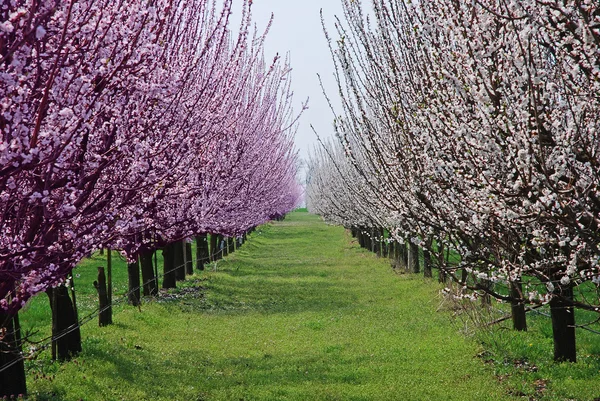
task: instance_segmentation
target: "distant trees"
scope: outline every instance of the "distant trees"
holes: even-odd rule
[[[229,21],[232,1],[226,0],[220,10],[207,0],[179,1],[170,0],[117,2],[102,0],[38,1],[15,1],[0,5],[0,91],[3,97],[0,106],[0,233],[0,303],[2,327],[12,332],[17,311],[35,294],[61,284],[80,259],[103,246],[122,250],[132,263],[147,251],[208,232],[237,234],[295,207],[301,193],[295,180],[296,157],[291,138],[295,117],[290,106],[289,67],[278,59],[266,64],[262,52],[263,35],[250,35],[250,2],[246,2],[238,36],[232,37]],[[26,390],[7,387],[8,374],[0,373],[0,395],[13,395]],[[18,354],[18,337],[10,347]]]
[[[380,226],[388,228],[396,239],[420,245],[443,273],[477,296],[492,296],[513,304],[513,313],[524,315],[524,304],[550,304],[555,335],[555,359],[576,361],[573,307],[600,311],[597,289],[600,282],[598,239],[600,215],[598,166],[600,145],[597,127],[600,114],[598,76],[600,69],[600,10],[596,4],[571,1],[525,1],[513,3],[491,0],[472,2],[437,0],[425,4],[376,0],[372,19],[368,23],[360,2],[344,1],[345,22],[340,21],[337,42],[331,42],[343,107],[335,121],[340,144],[336,151],[314,156],[307,200],[313,210],[341,215],[347,226],[359,226],[366,219],[356,219],[358,211]],[[316,184],[326,180],[346,189],[333,193]],[[450,264],[442,251],[451,251],[460,262]],[[330,199],[347,198],[343,208],[332,205]],[[516,318],[516,328],[524,328],[524,319]]]

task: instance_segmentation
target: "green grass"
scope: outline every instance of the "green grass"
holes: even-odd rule
[[[577,331],[577,363],[557,363],[553,361],[553,346],[551,322],[549,317],[531,312],[528,315],[528,332],[513,332],[510,320],[487,330],[479,330],[474,337],[484,345],[486,351],[482,356],[494,369],[495,374],[512,389],[514,393],[523,397],[541,401],[564,400],[600,400],[600,335],[579,329]],[[592,314],[581,310],[576,310],[576,321],[580,323],[590,319]],[[547,315],[550,311],[545,307],[537,310]]]
[[[440,287],[434,282],[410,275],[396,275],[391,270],[388,261],[359,248],[340,227],[326,226],[316,217],[299,210],[285,220],[258,228],[243,247],[225,260],[209,266],[207,271],[188,278],[172,296],[144,303],[140,309],[123,306],[116,309],[113,326],[98,328],[94,321],[82,327],[84,352],[73,361],[61,364],[50,361],[48,353],[27,364],[30,400],[427,400],[500,400],[523,399],[509,394],[517,392],[514,381],[503,376],[518,377],[514,370],[501,371],[499,366],[475,357],[484,350],[474,341],[464,338],[453,324],[447,312],[438,312]],[[24,326],[48,326],[41,307],[48,300],[36,299],[20,318]],[[80,268],[79,300],[83,300],[88,275],[93,280],[96,265],[102,261],[96,256]],[[124,280],[125,270],[115,267],[115,280]],[[494,374],[503,375],[501,382]]]

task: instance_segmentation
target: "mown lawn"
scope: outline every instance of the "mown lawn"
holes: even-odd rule
[[[495,366],[475,356],[483,352],[475,340],[463,338],[446,311],[439,312],[439,287],[434,282],[413,276],[393,274],[387,261],[360,249],[341,228],[324,225],[317,216],[295,211],[284,221],[262,226],[240,250],[207,270],[188,278],[175,293],[157,300],[147,300],[140,309],[125,306],[116,309],[113,326],[99,328],[94,320],[82,327],[84,352],[73,361],[61,364],[51,362],[47,351],[37,360],[28,362],[28,385],[31,400],[446,400],[500,400],[521,399],[511,380],[500,380],[494,374]],[[43,325],[41,315],[45,298],[21,315],[23,326]]]

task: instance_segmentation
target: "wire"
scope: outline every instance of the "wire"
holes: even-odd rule
[[[138,286],[130,290],[115,301],[102,308],[98,308],[83,318],[79,319],[77,323],[70,326],[64,329],[55,335],[48,336],[37,342],[40,346],[34,347],[34,349],[27,357],[22,351],[18,352],[19,357],[1,366],[0,367],[0,374],[4,371],[26,359],[32,359],[34,355],[38,354],[47,349],[52,345],[52,343],[64,337],[97,317],[103,312],[115,305],[122,303],[124,300],[128,299],[131,294],[141,289],[145,285],[162,277],[186,266],[187,263],[177,266],[172,269],[162,273]],[[202,263],[213,260],[216,262],[215,257],[224,254],[225,246],[218,251],[207,257],[199,259],[195,259],[197,262],[202,260]]]

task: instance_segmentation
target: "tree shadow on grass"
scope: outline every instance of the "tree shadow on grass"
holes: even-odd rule
[[[250,311],[258,311],[262,313],[291,313],[305,311],[317,311],[332,310],[349,307],[357,301],[356,292],[345,283],[336,283],[332,280],[320,277],[310,278],[291,278],[280,281],[268,279],[257,279],[249,283],[242,280],[219,280],[212,281],[207,290],[207,296],[202,300],[204,309],[227,311],[229,313],[246,313]]]
[[[211,360],[209,365],[202,364],[196,365],[198,386],[202,390],[199,399],[211,400],[216,394],[225,395],[227,399],[242,399],[247,400],[262,399],[266,400],[287,399],[337,399],[366,401],[372,398],[352,394],[352,389],[365,384],[372,378],[373,372],[369,370],[367,363],[368,358],[364,356],[341,356],[336,349],[330,352],[325,350],[307,353],[296,353],[292,355],[273,354],[265,353],[255,356],[224,357]],[[201,352],[186,352],[185,358],[204,358]],[[325,388],[334,389],[334,398],[327,397],[322,393]]]

